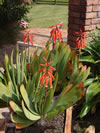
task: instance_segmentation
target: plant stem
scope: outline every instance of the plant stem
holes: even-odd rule
[[[53,41],[53,46],[52,50],[54,50],[55,43]]]
[[[28,35],[28,63],[29,61],[29,33]]]
[[[79,61],[80,59],[80,53],[81,51],[79,49]]]
[[[47,87],[45,87],[45,95],[44,104],[45,106],[47,95]]]

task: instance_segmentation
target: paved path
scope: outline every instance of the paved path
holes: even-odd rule
[[[33,34],[34,32],[35,38],[34,39],[34,43],[38,44],[42,46],[45,46],[46,43],[49,38],[51,29],[43,28],[32,28],[30,29]],[[10,55],[12,50],[15,46],[17,44],[8,44],[10,45],[6,44],[8,45],[2,45],[4,46],[0,47],[0,61],[4,61],[4,55],[6,52],[9,56]],[[63,38],[67,38],[67,29],[61,29]],[[24,32],[21,32],[21,41],[22,41],[24,36]]]

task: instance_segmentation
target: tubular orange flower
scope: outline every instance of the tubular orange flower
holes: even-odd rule
[[[50,26],[50,28],[53,28],[50,33],[50,35],[51,33],[50,38],[53,42],[54,44],[57,39],[60,41],[62,40],[63,42],[62,34],[59,27],[60,27],[64,24],[58,24]]]
[[[44,72],[40,78],[40,85],[43,85],[44,80],[45,82],[45,87],[48,87],[48,82],[51,89],[52,87],[52,80],[55,80],[54,75],[53,77],[52,71],[55,71],[56,69],[50,66],[53,62],[52,61],[48,63],[47,59],[45,58],[44,57],[44,62],[47,64],[39,64],[44,67],[46,67],[39,70]]]
[[[80,49],[78,50],[81,51],[81,49],[87,47],[85,44],[84,38],[85,40],[86,38],[85,37],[85,33],[81,31],[83,30],[80,29],[80,32],[76,32],[77,37],[76,42],[76,48]]]
[[[31,31],[29,30],[25,30],[24,33],[25,31],[24,38],[24,43],[28,42],[27,41],[31,43],[33,46],[33,40],[34,34],[29,32]]]

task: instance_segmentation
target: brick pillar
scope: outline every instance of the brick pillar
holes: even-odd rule
[[[100,28],[100,0],[69,0],[69,11],[68,26],[68,42],[71,46],[75,46],[76,36],[75,32],[79,31],[81,27],[82,31],[83,31],[88,33],[93,31],[94,29],[99,28]]]

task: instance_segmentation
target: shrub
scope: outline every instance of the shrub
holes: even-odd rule
[[[20,20],[20,19],[25,17],[26,13],[28,12],[28,8],[26,4],[22,3],[21,4],[21,0],[4,0],[0,6],[0,18],[2,18],[0,21],[1,24],[8,23],[6,22],[16,21]]]

